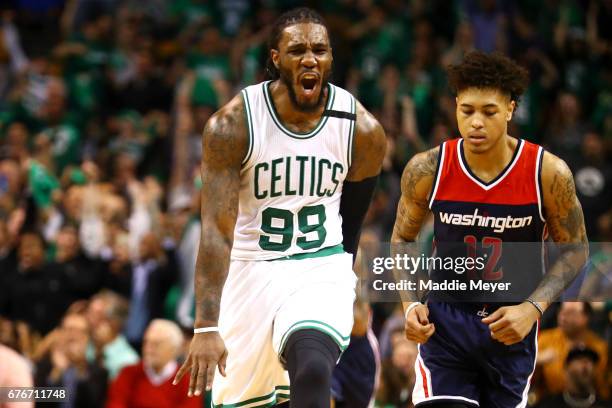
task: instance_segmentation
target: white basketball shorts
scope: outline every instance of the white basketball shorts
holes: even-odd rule
[[[226,377],[222,377],[217,370],[213,384],[213,408],[234,408],[270,407],[290,399],[289,378],[279,359],[290,335],[299,329],[315,329],[328,334],[338,345],[342,352],[348,346],[353,323],[353,306],[357,278],[352,269],[352,256],[346,252],[327,256],[295,260],[251,261],[231,261],[229,273],[222,294],[219,322],[219,330],[228,351]]]

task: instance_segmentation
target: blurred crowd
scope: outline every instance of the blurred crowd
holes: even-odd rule
[[[65,385],[75,397],[70,406],[96,407],[187,406],[203,406],[202,398],[185,399],[188,378],[177,387],[169,386],[193,325],[193,275],[199,235],[200,135],[207,118],[243,87],[263,80],[269,29],[280,12],[305,2],[272,0],[5,0],[0,3],[0,386],[29,383],[41,386]],[[612,341],[612,160],[612,0],[407,0],[329,0],[306,2],[326,17],[334,53],[333,82],[348,89],[375,115],[385,128],[388,145],[383,174],[362,235],[362,242],[388,242],[394,220],[402,168],[413,154],[457,136],[453,94],[448,91],[444,69],[470,50],[500,51],[514,58],[530,70],[531,83],[514,116],[508,133],[541,144],[565,160],[573,171],[590,241],[601,241],[591,258],[598,272],[584,284],[600,296],[595,303],[569,302],[554,306],[542,321],[537,369],[531,383],[530,402],[544,408],[609,397],[612,384],[607,352]],[[403,317],[394,304],[374,304],[369,312],[381,347],[382,367],[376,401],[379,407],[409,407],[416,347],[402,336]]]

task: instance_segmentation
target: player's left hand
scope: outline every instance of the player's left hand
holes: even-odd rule
[[[481,321],[489,326],[492,338],[506,345],[512,345],[524,339],[531,330],[534,324],[540,316],[537,310],[534,306],[527,302],[521,304],[512,306],[501,307]]]

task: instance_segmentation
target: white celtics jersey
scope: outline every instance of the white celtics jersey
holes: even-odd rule
[[[238,214],[231,257],[236,260],[268,260],[286,257],[299,258],[308,253],[326,254],[342,251],[342,221],[339,211],[343,182],[350,167],[353,135],[355,131],[355,121],[356,101],[349,92],[329,83],[326,109],[351,114],[352,118],[328,115],[323,115],[315,128],[307,133],[296,133],[286,128],[281,122],[273,105],[268,81],[245,88],[242,92],[248,124],[250,145],[242,167]]]

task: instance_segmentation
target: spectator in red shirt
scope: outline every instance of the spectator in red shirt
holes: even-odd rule
[[[185,376],[177,386],[172,386],[172,381],[178,369],[178,365],[176,360],[182,349],[184,339],[181,331],[177,324],[171,321],[160,319],[155,319],[149,325],[144,335],[142,363],[125,367],[111,386],[108,395],[106,408],[172,408],[176,407],[195,408],[201,408],[203,404],[201,397],[187,397],[189,377]]]

